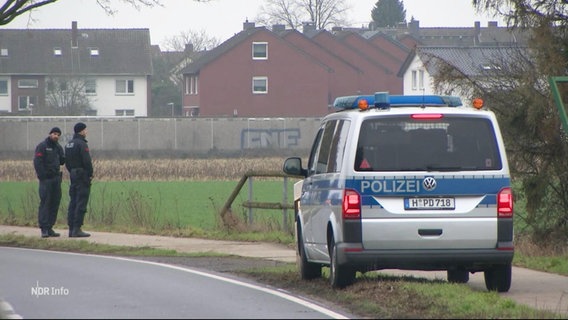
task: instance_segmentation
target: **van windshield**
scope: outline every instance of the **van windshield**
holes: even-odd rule
[[[492,123],[489,119],[482,118],[446,115],[442,118],[434,120],[415,120],[408,116],[372,118],[365,120],[362,124],[358,141],[354,171],[460,171],[499,170],[503,168]]]

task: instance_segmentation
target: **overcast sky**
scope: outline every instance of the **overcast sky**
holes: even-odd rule
[[[18,29],[23,28],[41,28],[70,29],[72,21],[77,21],[79,28],[149,28],[152,44],[163,44],[164,40],[188,30],[199,31],[204,30],[211,36],[223,41],[242,30],[242,24],[247,19],[252,22],[264,0],[213,0],[204,4],[190,0],[161,0],[165,7],[143,8],[139,11],[130,6],[120,4],[117,0],[113,7],[119,12],[113,16],[109,16],[96,4],[96,0],[58,0],[57,2],[37,9],[32,16],[34,20],[30,22],[29,15],[23,15],[2,28]],[[499,21],[499,25],[504,25],[499,19],[476,14],[471,4],[471,0],[404,0],[403,3],[406,10],[408,22],[412,16],[420,22],[420,27],[473,27],[475,21],[480,21],[483,27],[488,21],[493,20]],[[369,24],[371,20],[371,11],[378,0],[346,0],[352,7],[349,17],[355,27]]]

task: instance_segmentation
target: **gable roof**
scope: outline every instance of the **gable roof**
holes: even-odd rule
[[[260,30],[268,30],[264,27],[250,27],[236,34],[219,45],[203,54],[186,67],[180,71],[184,74],[195,74],[199,72],[202,68],[211,62],[214,61],[224,54],[240,44],[246,38]]]
[[[418,56],[423,63],[429,74],[434,75],[438,72],[441,63],[445,63],[454,67],[463,74],[472,77],[482,77],[508,71],[520,56],[526,56],[528,48],[516,46],[502,47],[437,47],[419,46],[409,54],[397,75],[403,76],[415,57]]]
[[[149,29],[75,29],[76,45],[73,45],[73,29],[0,29],[0,54],[0,74],[25,75],[150,75],[153,73]]]
[[[300,32],[296,30],[292,29],[278,32],[279,36],[291,43],[295,46],[300,48],[303,46],[294,41],[289,39],[292,37],[297,35],[298,39],[305,40],[305,43],[308,43],[317,48],[334,59],[337,60],[353,69],[359,73],[364,73],[361,69],[351,62],[345,59],[341,56],[335,53],[319,43],[311,40],[305,34]],[[306,49],[300,49],[304,51]]]
[[[221,56],[240,44],[254,34],[261,32],[266,32],[276,39],[280,41],[287,46],[324,68],[328,72],[332,72],[333,68],[312,56],[312,55],[289,42],[285,40],[277,33],[275,33],[262,26],[263,27],[250,27],[238,33],[210,51],[205,52],[186,67],[180,71],[183,74],[197,74],[205,66],[213,61],[217,60]]]
[[[323,43],[331,41],[337,46],[343,48],[348,51],[352,54],[365,61],[376,68],[382,70],[386,74],[393,74],[395,71],[388,69],[385,65],[378,61],[371,58],[364,52],[344,43],[332,33],[326,30],[319,30],[319,32],[315,33],[311,36],[307,35],[310,39],[323,45],[324,46],[328,46]]]

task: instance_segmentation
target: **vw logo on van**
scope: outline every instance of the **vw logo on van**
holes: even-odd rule
[[[432,177],[426,177],[423,181],[423,186],[425,190],[430,191],[434,190],[436,188],[437,184],[436,180]]]

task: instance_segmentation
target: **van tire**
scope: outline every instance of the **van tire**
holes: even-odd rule
[[[322,275],[322,268],[321,264],[314,263],[310,263],[307,259],[304,246],[303,237],[299,223],[298,222],[297,233],[297,244],[298,242],[297,251],[297,257],[298,267],[300,272],[300,276],[302,280],[311,280],[316,278],[320,278]]]
[[[467,283],[469,280],[469,273],[467,270],[459,269],[453,269],[451,270],[447,270],[447,281],[450,283]]]
[[[510,288],[511,284],[512,272],[512,268],[511,264],[507,264],[503,265],[499,265],[491,268],[484,271],[484,277],[487,290],[491,291],[504,292],[508,292]]]
[[[330,251],[330,283],[333,288],[344,288],[350,285],[354,282],[355,278],[356,272],[353,268],[347,265],[339,265],[338,260],[338,256],[334,238],[333,239],[333,235],[330,241],[331,246]]]

